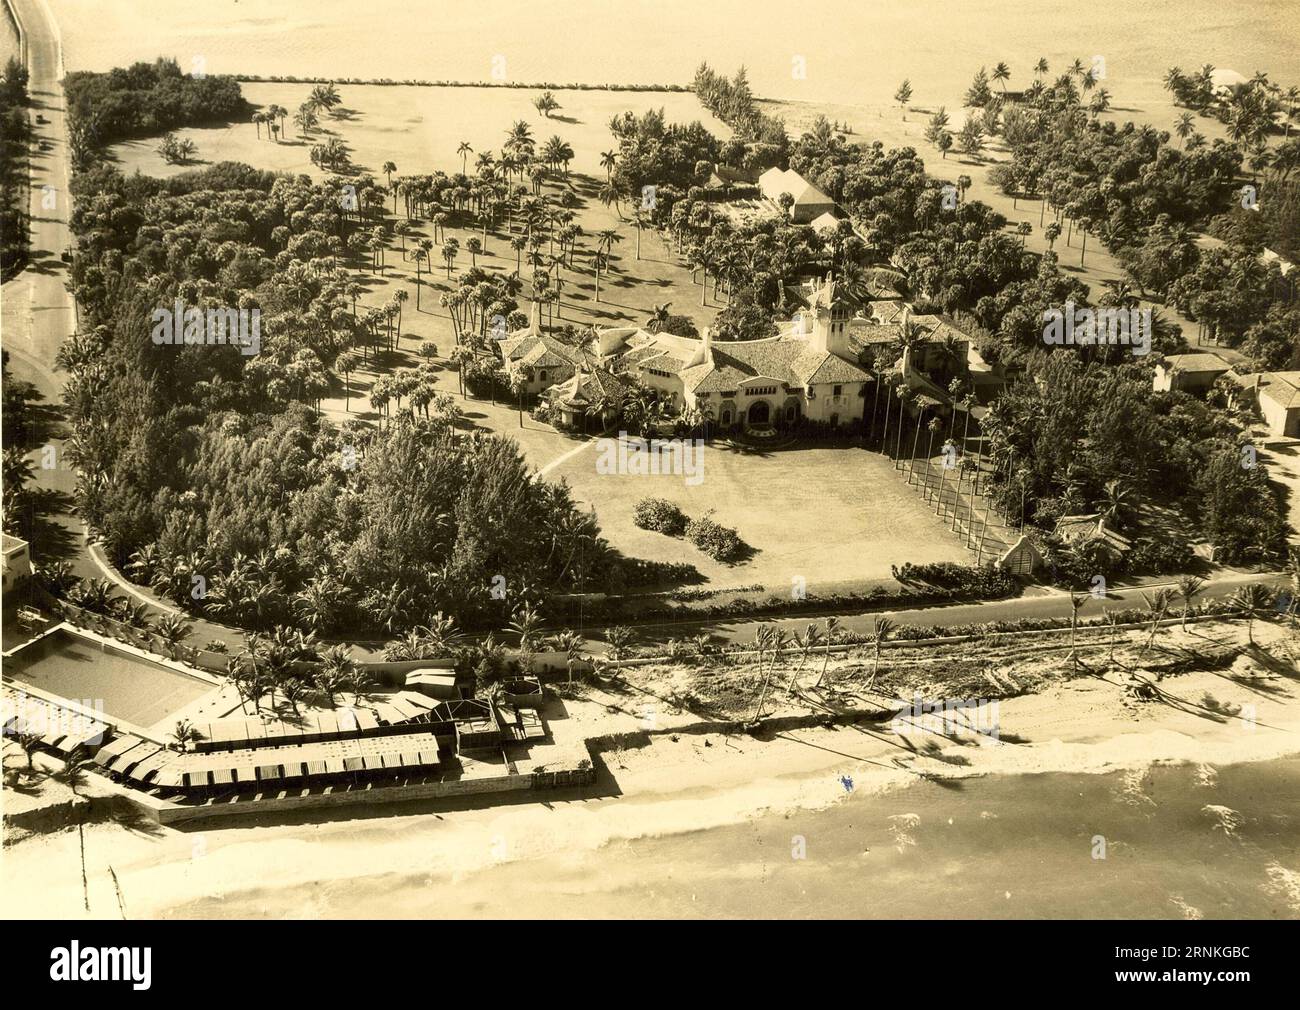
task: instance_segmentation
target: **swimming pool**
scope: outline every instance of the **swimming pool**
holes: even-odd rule
[[[147,728],[217,688],[212,684],[77,635],[65,629],[59,629],[4,659],[3,675],[56,695],[102,709],[106,715]]]

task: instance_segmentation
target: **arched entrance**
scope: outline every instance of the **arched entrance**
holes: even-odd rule
[[[754,403],[748,408],[747,417],[748,424],[752,426],[765,425],[770,423],[770,406],[767,401],[761,400]]]

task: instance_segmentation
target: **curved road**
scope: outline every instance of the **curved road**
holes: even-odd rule
[[[57,26],[43,0],[10,0],[26,34],[33,114],[40,113],[47,122],[34,124],[37,139],[48,142],[49,151],[33,150],[31,188],[32,262],[26,271],[3,286],[0,324],[14,374],[33,383],[49,405],[60,403],[62,382],[53,365],[59,346],[75,325],[75,309],[66,287],[67,267],[58,257],[70,246],[68,181],[69,163],[64,99],[62,92],[62,54]],[[986,621],[1069,616],[1071,609],[1067,593],[1039,590],[1019,599],[886,612],[899,625],[956,625]],[[651,643],[710,631],[718,641],[750,642],[758,625],[771,622],[793,633],[811,622],[821,622],[821,614],[775,619],[735,618],[639,625],[639,639]],[[69,512],[52,518],[70,535],[68,559],[77,575],[86,578],[111,577],[126,591],[163,612],[176,610],[102,566],[91,554],[82,524]],[[1287,584],[1286,577],[1224,571],[1215,574],[1202,599],[1219,599],[1232,594],[1239,586],[1256,581],[1277,589]],[[40,450],[33,452],[37,485],[43,490],[70,494],[75,486],[75,473],[61,462],[61,440],[52,435],[49,442],[57,447],[60,465],[54,470],[41,469]],[[194,642],[220,637],[232,644],[240,642],[240,634],[220,625],[194,620]],[[1141,588],[1116,589],[1103,605],[1122,608],[1143,607]],[[870,632],[876,613],[838,614],[843,630]],[[1102,603],[1090,600],[1081,611],[1081,618],[1100,616]]]

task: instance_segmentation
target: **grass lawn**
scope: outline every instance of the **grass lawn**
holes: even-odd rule
[[[857,448],[797,448],[764,454],[739,451],[719,444],[704,447],[703,482],[689,487],[681,475],[603,475],[596,472],[597,449],[594,445],[557,465],[547,476],[567,480],[579,500],[595,508],[604,536],[627,556],[695,564],[712,588],[757,584],[776,590],[791,586],[794,576],[804,576],[810,593],[836,582],[890,577],[890,564],[972,560],[958,537],[945,529],[885,457]],[[732,565],[716,562],[684,540],[640,529],[631,521],[634,503],[649,494],[675,501],[691,518],[714,510],[713,519],[734,528],[755,553],[746,561]]]

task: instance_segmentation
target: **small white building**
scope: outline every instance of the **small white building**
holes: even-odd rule
[[[792,222],[800,224],[810,223],[826,214],[833,214],[835,207],[834,200],[793,170],[784,170],[774,167],[764,172],[759,178],[759,190],[764,198],[779,207],[781,196],[788,194],[793,200],[789,215]]]
[[[3,570],[3,592],[8,593],[24,585],[31,578],[32,570],[29,545],[25,540],[5,534],[0,534],[4,553]]]

